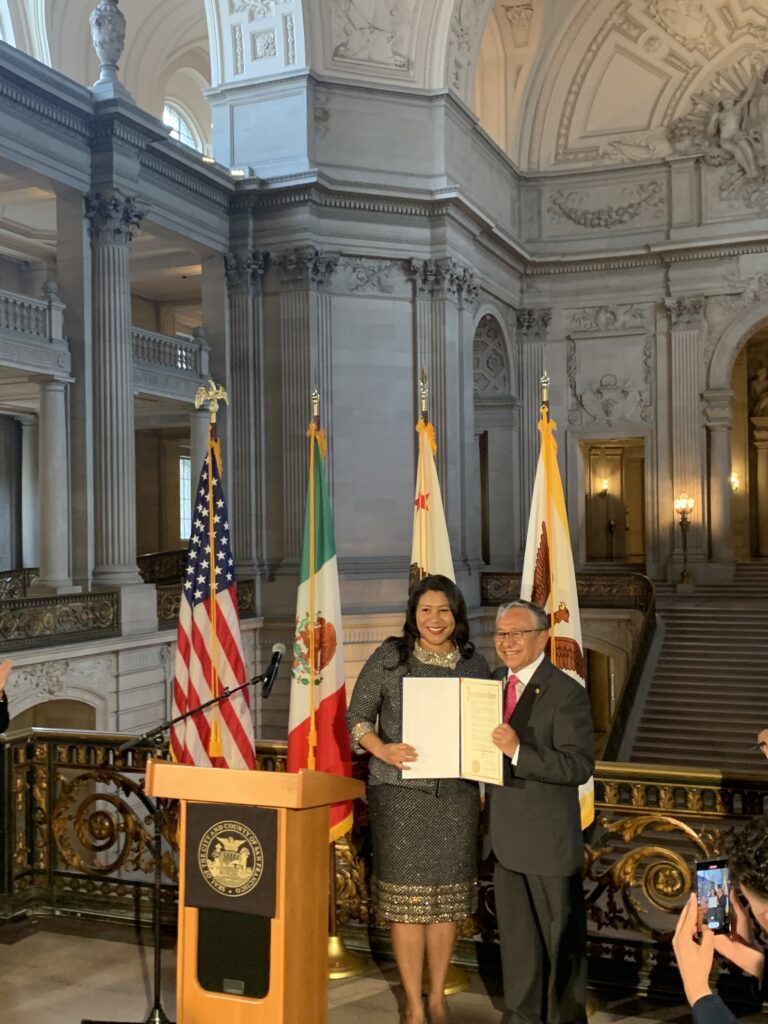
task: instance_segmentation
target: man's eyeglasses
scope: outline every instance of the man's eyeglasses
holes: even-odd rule
[[[542,632],[540,627],[522,630],[502,631],[495,631],[493,634],[495,640],[500,643],[508,640],[519,641],[526,635],[524,634]]]

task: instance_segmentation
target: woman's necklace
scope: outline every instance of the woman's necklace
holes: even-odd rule
[[[454,669],[461,657],[459,650],[455,647],[449,651],[429,651],[425,649],[417,642],[414,647],[414,656],[421,662],[428,665],[432,665]]]

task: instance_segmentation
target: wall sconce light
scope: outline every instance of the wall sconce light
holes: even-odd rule
[[[602,497],[606,497],[608,493],[609,489],[609,482],[607,478],[602,478],[599,492]]]
[[[730,475],[729,480],[730,486],[733,493],[737,493],[739,491],[740,483],[740,479],[738,474],[736,471],[732,471]]]
[[[685,493],[681,493],[679,497],[674,500],[674,508],[679,517],[679,521],[681,530],[683,561],[680,583],[686,584],[691,582],[691,577],[688,568],[688,532],[690,525],[690,516],[693,510],[695,503],[694,499],[690,497]]]

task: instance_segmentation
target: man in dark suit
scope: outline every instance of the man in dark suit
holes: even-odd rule
[[[712,993],[708,982],[715,950],[721,953],[754,979],[755,997],[764,1003],[768,1000],[768,952],[756,941],[752,923],[737,894],[732,891],[730,904],[733,916],[731,935],[717,934],[704,926],[699,943],[697,939],[697,897],[693,893],[680,916],[673,941],[673,946],[688,1001],[692,1007],[695,1024],[735,1024],[736,1018],[719,996]],[[740,889],[758,923],[765,931],[768,927],[768,819],[761,817],[751,821],[730,840],[728,850],[729,869],[732,883]]]
[[[504,666],[495,676],[506,679],[503,722],[491,734],[504,755],[504,785],[488,787],[490,842],[496,858],[494,881],[506,1009],[504,1021],[513,1024],[582,1024],[586,1019],[586,916],[582,878],[584,856],[578,789],[594,772],[593,729],[588,695],[581,684],[552,665],[544,653],[549,636],[549,618],[540,607],[519,599],[498,609],[495,634],[496,651]]]
[[[0,666],[0,733],[4,732],[7,728],[10,720],[7,697],[5,688],[12,666],[12,660],[6,659]]]

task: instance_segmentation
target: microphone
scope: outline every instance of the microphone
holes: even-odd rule
[[[272,649],[272,657],[267,669],[263,675],[263,682],[261,695],[263,699],[267,698],[270,694],[276,679],[281,661],[283,656],[286,652],[286,646],[282,643],[277,642]]]

